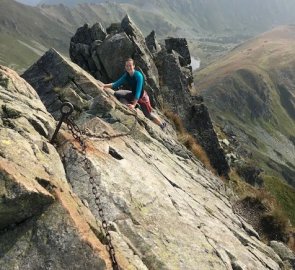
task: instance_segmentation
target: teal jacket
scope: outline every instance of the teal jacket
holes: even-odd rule
[[[125,83],[129,83],[128,84],[131,88],[132,93],[135,99],[138,100],[143,96],[144,80],[143,74],[139,71],[137,70],[136,69],[134,73],[131,77],[128,72],[125,72],[118,80],[113,83],[112,84],[112,89],[117,89],[122,85]]]

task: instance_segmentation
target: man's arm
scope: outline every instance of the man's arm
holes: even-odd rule
[[[124,73],[120,78],[111,85],[112,89],[117,89],[126,82],[127,74],[128,73]]]
[[[126,79],[126,73],[124,73],[118,80],[112,83],[107,84],[103,84],[103,89],[108,88],[116,89],[121,86],[121,85],[125,83]]]
[[[112,88],[112,83],[108,83],[110,84],[103,84],[103,89],[108,88]]]
[[[131,104],[128,104],[128,106],[129,108],[134,109],[134,107],[135,107],[137,103],[140,98],[141,93],[143,89],[142,90],[143,86],[143,79],[144,79],[142,74],[140,72],[136,72],[134,75],[136,76],[137,85],[136,86],[135,96],[133,102],[132,100]]]
[[[143,85],[144,79],[142,74],[140,73],[142,72],[137,72],[133,75],[135,75],[137,84],[136,86],[135,97],[136,100],[139,100],[140,98],[141,93],[143,89]]]

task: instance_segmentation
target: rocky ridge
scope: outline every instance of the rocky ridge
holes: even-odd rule
[[[0,213],[1,226],[0,269],[29,269],[36,268],[55,269],[111,269],[100,219],[89,178],[93,177],[95,186],[99,193],[106,218],[110,224],[110,230],[118,264],[123,269],[282,269],[283,261],[272,249],[261,242],[257,233],[233,212],[222,182],[210,172],[176,141],[173,129],[169,126],[169,135],[163,132],[140,113],[131,115],[130,111],[115,99],[110,91],[102,91],[101,83],[80,68],[63,57],[54,50],[50,50],[22,76],[37,90],[46,109],[33,88],[13,71],[1,66],[0,70],[1,118],[0,162],[1,166]],[[55,116],[56,120],[60,117],[59,109],[61,102],[68,100],[75,106],[74,120],[80,128],[86,129],[93,135],[86,138],[86,157],[90,165],[90,172],[86,170],[79,144],[64,124],[58,135],[55,145],[49,143],[56,123],[51,115]]]

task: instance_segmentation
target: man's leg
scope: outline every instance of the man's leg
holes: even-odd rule
[[[154,123],[158,125],[163,129],[166,127],[166,122],[162,121],[161,120],[156,114],[152,112],[148,112],[146,108],[146,106],[141,106],[143,112],[145,116],[154,122]]]
[[[154,123],[158,125],[163,129],[166,127],[166,123],[161,121],[159,117],[155,114],[152,112],[152,108],[150,102],[149,97],[146,92],[145,92],[143,97],[139,100],[139,103],[143,112],[145,116],[146,117],[153,121]]]
[[[128,90],[119,90],[115,91],[114,95],[118,100],[124,104],[128,104],[133,101],[133,98],[132,91]]]

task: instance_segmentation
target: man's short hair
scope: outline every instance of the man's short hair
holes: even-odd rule
[[[135,62],[133,58],[130,57],[126,59],[125,62],[125,63],[129,61],[132,61],[134,65],[135,63]]]

